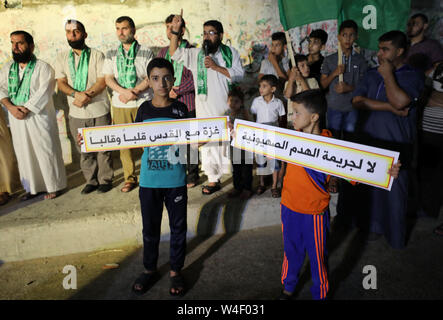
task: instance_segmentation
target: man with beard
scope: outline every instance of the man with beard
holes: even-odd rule
[[[104,59],[103,53],[87,46],[85,42],[87,35],[84,25],[80,22],[75,20],[68,20],[65,25],[65,30],[68,43],[72,49],[61,53],[57,56],[55,67],[55,76],[59,90],[66,94],[69,106],[69,118],[70,130],[73,137],[77,137],[78,128],[111,125],[111,120],[109,100],[105,91],[106,85],[102,70]],[[87,194],[97,189],[100,194],[109,191],[112,187],[113,169],[111,151],[94,153],[81,153],[80,165],[87,184],[80,193]],[[80,146],[75,144],[80,153]]]
[[[425,35],[429,25],[427,16],[421,13],[416,13],[408,20],[407,27],[407,33],[410,43],[410,47],[407,56],[407,63],[416,68],[428,74],[430,73],[439,62],[443,61],[443,50],[440,43],[436,40],[427,38]]]
[[[193,74],[196,93],[196,117],[201,118],[219,116],[223,116],[228,109],[228,92],[233,82],[239,81],[243,78],[244,72],[239,55],[236,49],[222,44],[223,34],[223,26],[219,21],[213,20],[206,21],[203,26],[203,48],[181,48],[177,45],[183,20],[182,15],[175,15],[172,21],[171,39],[169,51],[174,61],[183,63]],[[220,179],[223,174],[230,172],[229,146],[225,145],[220,146],[208,144],[201,147],[201,155],[202,169],[208,177],[208,184],[202,187],[202,194],[210,194],[221,189]]]
[[[116,19],[116,33],[118,38],[121,43],[119,47],[115,49],[108,50],[105,56],[105,60],[103,70],[105,77],[106,85],[113,90],[112,97],[112,111],[113,117],[112,124],[120,124],[133,123],[137,113],[138,107],[145,101],[152,99],[152,91],[147,80],[147,67],[153,56],[152,51],[148,48],[139,44],[135,38],[136,29],[134,22],[130,17],[123,16]],[[137,178],[135,174],[135,166],[132,149],[120,150],[120,159],[122,164],[125,182],[122,192],[129,192],[135,188],[137,184]]]
[[[362,122],[362,131],[360,135],[360,143],[400,152],[400,160],[402,167],[397,178],[394,182],[390,191],[366,185],[356,186],[361,190],[362,198],[358,202],[358,220],[357,225],[361,227],[369,227],[369,241],[378,239],[381,235],[385,236],[389,244],[394,248],[403,248],[406,244],[406,219],[408,195],[408,169],[411,164],[413,149],[412,144],[416,135],[416,102],[424,85],[424,77],[416,70],[404,63],[408,45],[406,35],[400,31],[391,31],[379,37],[379,50],[377,55],[380,65],[376,68],[370,69],[358,84],[354,92],[352,101],[353,107],[359,109]]]
[[[195,90],[192,72],[180,63],[171,60],[171,56],[169,53],[169,45],[160,50],[157,56],[166,59],[171,62],[173,62],[176,81],[170,93],[170,97],[184,103],[188,108],[188,118],[195,118]],[[193,148],[188,144],[187,185],[188,188],[195,187],[199,180],[198,157],[198,150]],[[182,38],[186,29],[184,19],[179,34],[178,46],[185,48],[194,48],[187,40]],[[166,29],[166,33],[168,40],[171,40],[172,20],[174,17],[173,13],[165,19]]]
[[[66,187],[67,182],[56,118],[52,97],[55,88],[54,71],[48,64],[36,58],[33,53],[34,49],[33,37],[25,31],[15,31],[10,34],[12,49],[13,61],[6,64],[0,72],[0,102],[9,110],[9,119],[14,149],[16,154],[21,182],[27,193],[21,199],[26,200],[33,198],[40,192],[46,191],[45,199],[52,199],[58,196],[61,190]]]

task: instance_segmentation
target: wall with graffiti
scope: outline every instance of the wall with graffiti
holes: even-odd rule
[[[238,49],[246,71],[246,76],[242,86],[245,90],[247,103],[258,94],[256,80],[261,61],[267,57],[272,33],[283,30],[279,20],[277,0],[105,0],[59,0],[18,0],[10,1],[0,0],[0,16],[2,23],[0,30],[0,68],[11,59],[10,33],[15,30],[25,30],[33,34],[36,45],[35,54],[41,59],[53,64],[58,53],[69,48],[66,41],[64,30],[64,23],[69,18],[78,19],[84,23],[88,32],[87,44],[104,52],[118,45],[114,22],[117,17],[127,15],[133,18],[137,27],[136,36],[139,42],[151,47],[155,53],[161,47],[169,45],[165,33],[164,19],[171,13],[179,13],[182,8],[187,25],[186,38],[199,47],[202,41],[202,25],[205,20],[215,19],[221,21],[224,27],[224,42]],[[313,29],[322,28],[330,34],[323,56],[329,55],[337,50],[337,21],[331,20],[312,24],[290,30],[290,34],[295,52],[307,53],[307,43],[306,38]],[[430,17],[429,37],[443,41],[443,5],[437,0],[412,0],[412,12],[422,11]],[[65,111],[59,120],[63,126],[63,120],[68,110],[65,100],[57,93],[55,97],[56,107]],[[374,65],[373,52],[364,53],[370,62]]]

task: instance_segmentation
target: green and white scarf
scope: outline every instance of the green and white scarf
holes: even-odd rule
[[[117,56],[118,83],[125,88],[134,88],[136,84],[137,78],[135,63],[135,60],[138,48],[138,42],[134,41],[131,46],[126,56],[122,44],[119,46]]]
[[[179,87],[181,83],[183,71],[184,64],[185,63],[181,62],[172,61],[174,69],[174,75],[176,79],[174,85],[175,87]],[[171,57],[169,53],[169,49],[168,49],[165,56],[165,59],[171,62]],[[185,48],[187,44],[185,40],[183,40],[180,45],[179,47],[181,48]]]
[[[20,82],[19,71],[19,63],[15,62],[11,65],[9,72],[8,81],[8,94],[11,101],[14,105],[20,105],[29,100],[30,93],[31,79],[36,63],[36,56],[32,55],[31,59],[28,63],[24,71],[23,77]]]
[[[198,94],[207,95],[207,69],[204,65],[205,56],[203,48],[198,54],[197,77],[197,82]],[[222,57],[226,64],[226,68],[232,68],[232,53],[231,48],[225,45],[220,44],[220,49]],[[230,81],[228,81],[228,87],[231,87]]]
[[[74,89],[81,92],[86,90],[87,86],[88,78],[88,74],[89,62],[91,49],[87,47],[84,50],[83,48],[77,68],[77,71],[75,68],[75,59],[73,50],[70,51],[68,61],[71,77]]]

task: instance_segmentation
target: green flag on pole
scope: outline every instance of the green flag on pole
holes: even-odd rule
[[[342,0],[342,10],[338,20],[338,26],[343,20],[353,19],[358,25],[359,29],[357,43],[360,47],[374,50],[378,50],[378,38],[383,34],[389,31],[396,30],[405,31],[407,22],[410,12],[410,0]]]
[[[315,22],[326,20],[337,19],[340,11],[342,0],[278,0],[279,11],[280,15],[280,21],[285,31],[296,27]]]
[[[374,50],[378,50],[378,38],[383,34],[392,30],[398,30],[405,31],[406,23],[410,13],[410,8],[411,0],[307,0],[278,0],[280,21],[285,31],[290,29],[308,24],[328,20],[337,19],[338,27],[342,21],[350,19],[354,20],[359,27],[359,31],[357,43],[360,47]]]

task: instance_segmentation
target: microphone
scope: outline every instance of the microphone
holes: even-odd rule
[[[204,49],[205,56],[209,56],[209,47],[208,42],[209,41],[205,40],[203,45]]]

